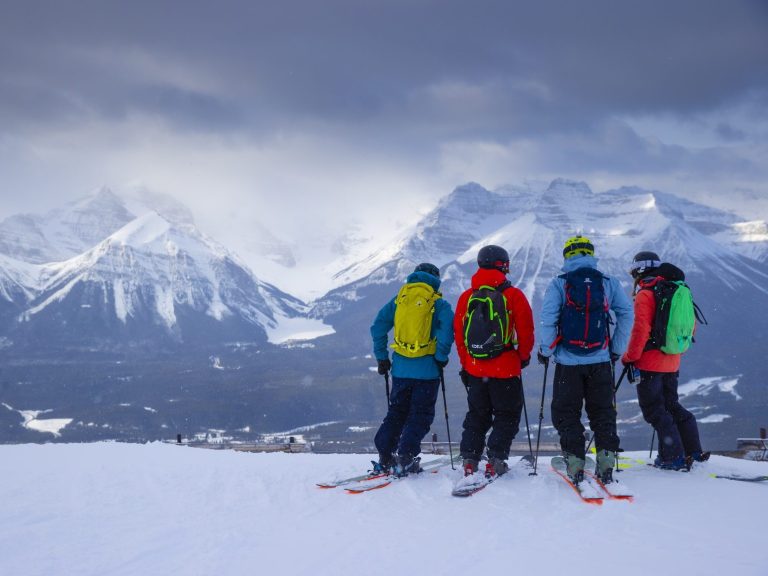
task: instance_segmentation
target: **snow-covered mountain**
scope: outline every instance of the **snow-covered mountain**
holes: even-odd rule
[[[10,217],[0,223],[0,252],[18,260],[38,264],[66,260],[87,250],[134,219],[136,215],[129,211],[122,200],[108,189],[104,188],[95,194],[88,196],[42,215],[23,214]]]
[[[653,250],[669,261],[675,262],[690,273],[711,271],[714,263],[721,269],[723,280],[735,288],[745,282],[768,295],[768,284],[763,267],[751,265],[751,261],[764,262],[768,261],[768,235],[765,222],[746,222],[732,214],[691,202],[666,193],[627,187],[596,194],[584,183],[559,179],[546,186],[504,187],[493,193],[474,182],[457,188],[413,228],[405,231],[397,241],[338,273],[339,287],[315,303],[314,313],[321,317],[332,315],[347,301],[359,301],[358,290],[374,285],[385,285],[398,282],[419,262],[431,261],[443,269],[443,293],[455,295],[467,287],[478,249],[485,244],[500,244],[509,251],[511,259],[510,278],[531,297],[540,293],[562,264],[562,244],[569,237],[579,232],[590,237],[605,272],[627,279],[626,270],[633,255],[640,250]]]
[[[40,217],[11,218],[0,225],[5,243],[2,250],[16,258],[0,254],[0,313],[5,317],[0,334],[17,342],[34,342],[37,347],[52,341],[74,345],[136,341],[223,342],[238,340],[264,342],[281,321],[303,316],[306,306],[299,300],[256,278],[236,256],[197,230],[189,213],[170,202],[162,202],[166,218],[135,199],[126,201],[104,189],[96,195]],[[42,263],[37,262],[78,252],[84,245],[89,248],[65,260]],[[12,238],[10,230],[20,230],[20,235]],[[150,198],[157,206],[159,198]],[[20,228],[20,221],[30,225]],[[37,243],[26,243],[32,237]]]

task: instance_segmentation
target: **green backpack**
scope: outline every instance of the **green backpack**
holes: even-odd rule
[[[435,354],[437,347],[436,338],[431,338],[432,321],[435,308],[435,302],[442,297],[440,293],[436,291],[427,283],[417,282],[403,285],[399,291],[395,301],[396,305],[394,319],[394,342],[391,346],[395,352],[403,356],[414,358]]]
[[[684,281],[684,275],[680,269],[668,264],[661,264],[660,273],[666,278],[658,281],[651,289],[654,294],[656,308],[652,331],[646,349],[657,349],[666,354],[681,354],[687,351],[693,341],[694,331],[697,319],[703,323],[707,323],[693,299],[690,289]]]

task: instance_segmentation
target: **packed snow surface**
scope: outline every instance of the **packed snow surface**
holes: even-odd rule
[[[709,473],[767,474],[768,464],[716,456],[688,474],[660,471],[638,463],[619,476],[636,494],[635,502],[607,501],[600,507],[582,503],[568,486],[550,471],[547,458],[540,458],[539,476],[507,476],[466,500],[449,495],[459,472],[447,469],[402,480],[382,490],[350,496],[340,488],[321,490],[314,483],[360,473],[368,466],[368,455],[260,454],[156,444],[0,445],[3,504],[0,509],[0,574],[37,575],[267,575],[518,574],[559,575],[573,572],[574,564],[582,563],[582,572],[615,573],[625,576],[714,575],[764,576],[768,571],[764,528],[768,505],[768,485],[714,479]]]

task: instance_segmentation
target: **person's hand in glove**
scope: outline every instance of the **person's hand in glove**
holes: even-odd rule
[[[459,373],[460,378],[463,385],[467,386],[469,382],[469,373],[465,370],[462,369]]]
[[[391,369],[391,362],[388,358],[383,360],[378,360],[378,373],[381,375],[386,375]]]

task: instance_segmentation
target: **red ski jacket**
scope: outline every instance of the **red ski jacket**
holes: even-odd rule
[[[529,360],[534,343],[534,328],[532,312],[529,302],[521,290],[512,286],[504,290],[509,318],[509,326],[515,330],[518,344],[516,349],[511,349],[494,358],[488,359],[476,359],[469,354],[464,343],[464,317],[467,311],[468,300],[474,290],[484,286],[497,287],[508,279],[503,273],[495,269],[479,269],[472,278],[472,287],[461,294],[458,301],[454,317],[454,336],[461,365],[468,373],[476,377],[509,378],[521,375],[521,361]]]
[[[657,349],[646,350],[644,349],[650,337],[656,310],[655,296],[652,290],[643,288],[651,288],[663,278],[657,277],[650,280],[640,280],[641,289],[636,295],[634,301],[634,321],[628,346],[622,359],[623,363],[633,363],[636,368],[645,371],[668,373],[677,372],[680,366],[681,354],[666,354]]]

